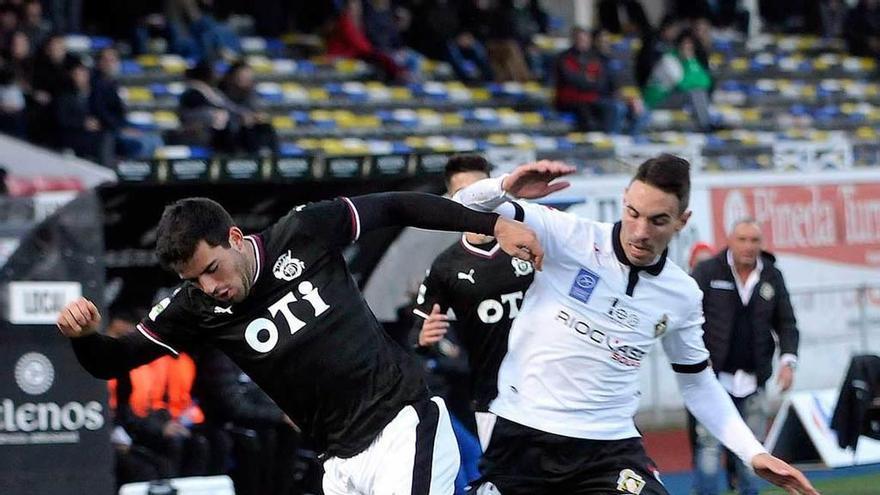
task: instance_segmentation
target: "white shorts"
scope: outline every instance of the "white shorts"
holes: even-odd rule
[[[489,412],[474,412],[478,436],[482,452],[486,452],[497,418],[496,414]]]
[[[459,450],[445,404],[441,398],[435,397],[403,408],[398,414],[380,433],[368,448],[354,457],[343,459],[334,456],[324,462],[323,490],[325,495],[452,495],[460,464]]]

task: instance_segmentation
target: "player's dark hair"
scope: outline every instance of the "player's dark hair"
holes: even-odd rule
[[[156,251],[160,263],[164,268],[172,269],[180,263],[188,262],[194,254],[199,241],[204,240],[211,248],[220,245],[226,248],[230,247],[229,238],[229,229],[234,225],[231,216],[220,204],[207,198],[186,198],[177,201],[166,207],[159,222],[158,229]]]
[[[484,173],[488,176],[492,170],[492,166],[483,156],[474,154],[464,154],[453,156],[448,160],[445,169],[445,182],[448,186],[452,177],[458,173],[475,171]]]
[[[690,183],[690,164],[686,159],[669,154],[662,154],[654,158],[649,159],[640,165],[632,181],[640,181],[657,188],[667,193],[674,194],[679,202],[680,212],[684,212],[687,208],[689,203]]]

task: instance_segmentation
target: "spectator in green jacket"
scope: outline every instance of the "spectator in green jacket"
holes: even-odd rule
[[[672,93],[679,92],[684,94],[689,103],[698,127],[702,131],[708,131],[715,128],[710,113],[710,98],[709,94],[713,84],[713,80],[708,68],[696,55],[697,41],[692,31],[686,29],[677,38],[674,49],[664,55],[654,68],[643,92],[644,103],[650,108],[656,108],[666,100]]]

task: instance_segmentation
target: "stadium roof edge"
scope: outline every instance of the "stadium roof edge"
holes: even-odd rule
[[[117,175],[113,170],[75,156],[63,154],[33,145],[24,141],[0,134],[0,166],[6,169],[10,176],[25,178],[45,177],[62,178],[76,178],[83,187],[92,188],[102,184],[118,182]]]

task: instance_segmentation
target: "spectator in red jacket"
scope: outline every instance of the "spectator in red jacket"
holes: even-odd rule
[[[572,47],[560,54],[557,64],[556,108],[561,111],[573,113],[577,120],[578,129],[582,131],[601,131],[614,134],[622,132],[628,116],[633,119],[632,133],[638,132],[644,111],[641,100],[633,99],[628,102],[619,97],[616,79],[609,63],[610,58],[607,54],[607,33],[599,28],[592,34],[584,29],[575,27],[572,31]]]
[[[369,40],[364,32],[363,13],[363,8],[360,0],[346,0],[341,11],[331,29],[327,39],[327,54],[331,56],[359,59],[377,67],[383,72],[387,79],[394,80],[405,80],[407,76],[406,71],[387,54],[378,50]]]

